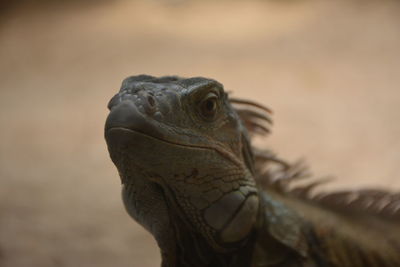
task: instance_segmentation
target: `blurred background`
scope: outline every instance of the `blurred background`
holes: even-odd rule
[[[160,266],[159,251],[151,236],[127,216],[120,201],[120,181],[108,155],[103,137],[103,125],[107,114],[106,105],[126,76],[144,73],[154,75],[206,76],[217,79],[236,96],[252,99],[265,104],[275,110],[273,134],[261,143],[274,149],[283,157],[293,161],[305,157],[317,176],[330,175],[337,177],[328,189],[370,187],[400,190],[400,86],[400,4],[396,0],[345,0],[183,1],[93,1],[22,1],[2,0],[0,8],[0,266],[10,267],[29,266]]]

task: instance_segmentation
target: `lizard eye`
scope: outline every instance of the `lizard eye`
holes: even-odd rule
[[[206,96],[200,104],[200,108],[201,114],[204,118],[209,120],[214,118],[217,112],[218,108],[218,97],[215,93],[211,92],[206,95]]]

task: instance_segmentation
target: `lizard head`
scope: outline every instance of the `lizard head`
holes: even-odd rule
[[[232,105],[221,84],[214,80],[199,77],[186,79],[175,77],[165,77],[157,78],[145,75],[128,77],[123,81],[120,91],[109,102],[110,113],[106,121],[105,136],[111,158],[119,172],[123,186],[123,199],[128,213],[146,228],[162,243],[165,231],[173,231],[168,240],[176,238],[177,230],[186,228],[202,237],[212,248],[221,252],[240,246],[252,232],[257,218],[259,202],[254,180],[252,176],[253,168],[252,156],[246,129]]]

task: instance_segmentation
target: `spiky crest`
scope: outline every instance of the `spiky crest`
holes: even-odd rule
[[[392,193],[385,190],[373,189],[347,190],[332,192],[323,192],[318,186],[333,179],[327,178],[313,179],[308,167],[302,161],[292,164],[279,158],[272,151],[253,148],[253,152],[255,157],[256,181],[264,188],[269,188],[281,193],[290,195],[303,200],[312,202],[339,212],[346,213],[352,213],[356,212],[380,217],[391,220],[400,221],[400,193]],[[258,135],[264,136],[270,133],[272,122],[271,117],[272,113],[271,109],[252,101],[238,98],[230,98],[230,101],[246,127],[251,137]],[[302,185],[294,185],[299,179],[311,179]]]

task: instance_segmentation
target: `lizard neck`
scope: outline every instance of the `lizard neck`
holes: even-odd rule
[[[194,225],[194,222],[189,219],[179,206],[179,199],[165,186],[160,186],[138,175],[125,179],[133,182],[123,186],[123,200],[128,213],[151,233],[156,240],[161,251],[162,261],[162,267],[211,267],[215,266],[222,267],[242,267],[251,265],[251,259],[256,237],[255,227],[239,242],[227,246],[221,245],[219,250],[204,235],[199,229],[199,225]]]
[[[256,238],[256,234],[254,230],[240,246],[230,249],[225,252],[216,252],[215,250],[200,233],[193,231],[192,227],[182,220],[178,214],[175,214],[170,217],[173,218],[172,222],[175,239],[175,241],[173,245],[175,253],[172,257],[168,258],[168,255],[171,251],[171,246],[164,248],[160,247],[163,255],[163,267],[234,267],[251,266],[251,256],[252,255]]]
[[[251,256],[253,252],[256,237],[255,226],[248,234],[245,238],[238,242],[222,245],[218,248],[200,230],[198,225],[187,217],[186,213],[182,211],[182,207],[178,205],[179,201],[173,193],[167,187],[163,187],[163,194],[166,200],[166,204],[170,220],[171,230],[173,233],[173,242],[159,242],[163,258],[163,267],[236,267],[251,266]]]

